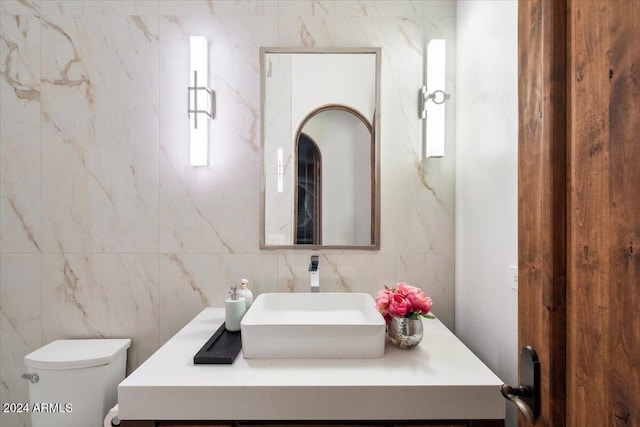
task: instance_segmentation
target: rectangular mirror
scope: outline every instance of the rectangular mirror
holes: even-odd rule
[[[262,249],[329,248],[380,249],[380,202],[379,133],[381,48],[261,48],[262,143],[261,216],[260,245]]]

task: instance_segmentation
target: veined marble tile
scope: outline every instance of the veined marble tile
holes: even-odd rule
[[[223,306],[228,286],[225,282],[213,277],[217,268],[213,261],[213,255],[205,254],[164,254],[160,260],[160,281],[159,285],[160,301],[160,310],[163,314],[160,319],[160,340],[163,344],[203,309],[210,306]]]
[[[0,216],[0,247],[1,251],[26,252],[39,252],[41,248],[40,151],[40,20],[34,16],[4,16],[0,17]]]
[[[339,16],[363,16],[367,17],[378,16],[397,16],[398,11],[396,1],[392,0],[340,0],[335,2],[335,14]]]
[[[0,253],[0,358],[1,362],[0,367],[0,401],[8,403],[29,402],[28,382],[21,378],[22,373],[27,372],[24,363],[24,356],[42,346],[41,291],[41,254],[16,254]],[[4,413],[0,413],[0,424],[8,426],[31,426],[29,414]]]
[[[40,135],[39,128],[28,126],[2,117],[0,125],[0,249],[4,252],[41,252],[41,203],[40,180]]]
[[[89,1],[81,0],[83,4],[82,3],[83,8],[82,13],[84,15],[100,15],[105,13],[105,8],[104,3],[109,0],[93,0]]]
[[[373,296],[386,285],[396,282],[396,258],[373,251],[373,252],[358,251],[357,253],[351,253],[319,254],[320,292],[359,292],[368,293]],[[311,251],[305,253],[297,253],[279,254],[278,259],[278,292],[310,292],[310,276],[308,271]]]
[[[0,291],[1,295],[0,306],[2,313],[7,322],[2,325],[13,330],[19,334],[18,338],[24,347],[35,350],[41,343],[41,300],[38,296],[41,292],[41,254],[33,254],[2,253],[0,275]],[[11,351],[3,346],[3,350]]]
[[[235,0],[231,1],[227,0],[209,0],[212,4],[212,9],[214,14],[221,15],[250,16],[277,16],[278,12],[278,4],[277,0]]]
[[[256,17],[209,17],[170,18],[161,22],[160,91],[160,245],[164,252],[237,253],[255,252],[258,248],[260,152],[260,111],[259,48],[261,44],[275,44],[276,19]],[[205,35],[209,41],[211,87],[216,93],[216,118],[210,121],[209,167],[192,167],[189,163],[188,119],[185,102],[188,83],[188,34]]]
[[[428,16],[432,17],[439,16],[456,16],[456,0],[397,0],[397,10],[398,16],[408,16],[423,17]]]
[[[326,17],[318,16],[286,16],[279,19],[278,32],[278,46],[318,47],[382,47],[383,51],[395,49],[397,41],[397,17],[375,17],[341,16]]]
[[[24,252],[39,252],[41,247],[40,152],[40,20],[34,16],[4,16],[0,17],[0,191],[0,247],[1,251]]]
[[[216,14],[216,9],[213,1],[209,0],[159,0],[159,14],[165,16],[169,15],[172,16],[197,15],[211,15]]]
[[[158,37],[156,17],[80,17],[52,16],[43,20],[42,95],[42,156],[43,225],[44,247],[46,251],[151,252],[157,250],[158,104]]]
[[[0,16],[0,117],[9,118],[31,126],[40,126],[40,20],[33,16]]]
[[[102,1],[67,0],[44,0],[41,5],[41,12],[42,16],[55,15],[72,15],[77,16],[84,15],[85,4],[89,4],[100,5],[102,8]]]
[[[190,15],[199,15],[242,16],[278,16],[278,4],[277,0],[177,0],[159,0],[159,13],[162,15],[175,15],[179,16]]]
[[[331,16],[335,14],[335,1],[331,0],[327,1],[319,0],[278,0],[278,16]]]
[[[165,342],[205,307],[224,307],[224,301],[228,296],[230,287],[234,285],[239,287],[241,278],[247,279],[249,283],[248,288],[252,290],[255,299],[260,293],[277,292],[277,255],[266,255],[262,254],[250,255],[183,254],[164,254],[160,261],[160,311],[162,315],[160,320],[161,342]],[[212,326],[212,333],[216,330]]]
[[[407,253],[400,251],[398,255],[398,280],[421,288],[433,299],[433,312],[450,330],[454,331],[454,274],[455,266],[454,253],[431,255]]]
[[[47,343],[57,339],[84,338],[132,338],[132,345],[128,352],[128,373],[136,368],[158,348],[159,299],[158,294],[159,275],[158,254],[44,254],[43,259],[43,289],[42,293],[43,309],[43,335]]]
[[[408,252],[428,254],[449,253],[454,249],[453,185],[450,177],[438,176],[437,168],[444,164],[435,164],[437,159],[430,159],[424,163],[414,164],[414,171],[407,171],[401,176],[400,181],[405,183],[403,189],[397,193],[397,204],[403,208],[397,214],[398,248]]]
[[[101,15],[105,13],[105,3],[112,3],[116,7],[115,3],[109,0],[44,0],[41,4],[41,12],[42,16],[59,15],[84,16],[89,15]]]
[[[419,120],[417,102],[419,89],[424,82],[425,68],[424,54],[426,49],[422,25],[417,19],[413,18],[399,18],[398,23],[398,32],[399,36],[398,49],[390,54],[394,56],[394,68],[393,72],[398,86],[397,91],[405,95],[398,98],[398,135],[403,143],[398,146],[399,169],[408,168],[415,172],[416,168],[413,164],[418,164],[423,154],[422,130],[424,121]]]
[[[40,8],[41,0],[0,0],[0,15],[40,15]]]
[[[159,12],[159,3],[162,1],[154,0],[104,0],[103,5],[104,13],[108,15],[121,15],[125,16],[129,15],[150,16],[156,16]]]

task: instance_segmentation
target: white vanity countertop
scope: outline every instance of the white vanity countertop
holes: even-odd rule
[[[505,415],[505,401],[500,392],[502,381],[438,320],[424,320],[424,338],[420,345],[410,350],[401,350],[387,340],[384,357],[376,359],[244,359],[241,352],[232,365],[193,365],[193,357],[224,321],[224,309],[207,307],[118,386],[119,418],[126,420],[353,420],[502,419]]]

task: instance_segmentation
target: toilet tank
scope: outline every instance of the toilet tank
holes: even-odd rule
[[[131,345],[131,339],[78,339],[55,341],[25,356],[24,360],[30,378],[29,389],[30,402],[29,407],[33,427],[101,427],[106,414],[117,402],[117,385],[124,379],[126,370],[126,351]]]

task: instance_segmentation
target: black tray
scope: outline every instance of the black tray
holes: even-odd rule
[[[194,357],[194,364],[232,364],[239,352],[242,346],[240,331],[236,332],[231,332],[225,329],[225,322],[220,327]]]

